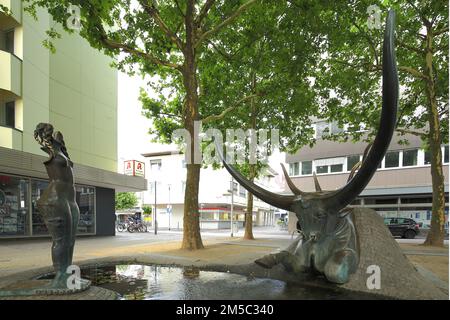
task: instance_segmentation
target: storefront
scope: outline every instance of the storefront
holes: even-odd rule
[[[33,178],[10,175],[0,173],[0,238],[11,237],[25,237],[48,236],[48,232],[45,224],[37,208],[36,203],[43,191],[48,185],[48,181]],[[80,185],[76,185],[76,200],[80,209],[80,220],[78,226],[78,235],[96,235],[96,228],[95,187]]]
[[[36,203],[48,185],[48,176],[43,162],[47,160],[47,157],[0,147],[0,240],[14,238],[36,238],[49,236],[46,226],[37,208]],[[111,236],[115,234],[115,192],[138,192],[144,190],[147,183],[145,179],[141,177],[126,176],[118,173],[75,163],[74,168],[74,177],[76,193],[76,198],[80,211],[80,217],[77,234],[81,236]]]

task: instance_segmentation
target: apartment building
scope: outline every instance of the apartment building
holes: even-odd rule
[[[141,202],[145,205],[156,207],[158,227],[176,229],[182,229],[183,225],[184,196],[186,185],[186,170],[185,155],[181,154],[176,150],[163,151],[141,154],[144,158],[146,170],[145,175],[148,181],[148,191],[141,194]],[[231,182],[231,177],[225,168],[215,170],[209,167],[201,169],[199,193],[199,203],[200,225],[202,229],[225,229],[230,228],[231,216],[231,204],[233,200],[233,220],[238,223],[238,227],[242,228],[244,224],[248,192],[235,181]],[[254,197],[253,220],[255,226],[265,226],[274,225],[276,217],[280,215],[279,210]],[[256,180],[257,184],[269,190],[276,192],[282,191],[275,181],[278,174],[273,170],[269,168],[262,177]],[[229,190],[233,190],[233,199]]]
[[[385,157],[371,181],[352,205],[372,208],[383,216],[405,217],[412,218],[426,227],[430,225],[432,201],[432,185],[430,169],[430,154],[424,151],[420,137],[411,135],[406,137],[409,142],[409,145],[399,144],[400,138],[394,136]],[[312,173],[316,172],[319,181],[323,190],[335,190],[345,185],[351,170],[355,164],[361,160],[367,144],[362,142],[352,143],[353,142],[341,143],[322,139],[325,134],[337,133],[341,130],[335,124],[319,121],[315,125],[316,145],[311,148],[307,145],[294,154],[286,154],[286,161],[289,165],[289,175],[293,182],[303,191],[315,191]],[[449,145],[442,145],[442,151],[444,168],[446,197],[446,224],[448,229],[448,189]],[[291,218],[290,229],[294,228],[296,220]],[[287,185],[285,191],[290,192]]]
[[[47,229],[35,205],[41,194],[48,184],[43,162],[48,158],[33,138],[34,129],[39,122],[47,122],[63,133],[70,157],[73,161],[78,204],[81,212],[78,235],[114,235],[115,223],[114,197],[116,191],[139,191],[145,189],[146,183],[143,178],[125,176],[117,173],[117,71],[109,67],[110,59],[91,47],[86,41],[76,34],[66,34],[61,26],[53,22],[47,11],[38,9],[36,21],[22,9],[22,0],[0,0],[0,4],[5,5],[13,15],[0,14],[0,238],[48,236]],[[62,32],[62,38],[55,41],[56,53],[52,53],[41,44],[47,37],[46,32],[51,26]]]

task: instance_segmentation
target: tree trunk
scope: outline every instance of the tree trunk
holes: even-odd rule
[[[198,197],[200,174],[200,165],[196,164],[187,164],[187,174],[185,195],[184,202],[183,234],[182,249],[194,250],[203,248],[203,245],[200,232],[200,222],[199,220],[200,216],[198,208]]]
[[[194,140],[199,138],[195,136],[194,126],[194,122],[199,119],[198,102],[198,82],[196,76],[197,67],[196,64],[195,39],[194,17],[195,13],[193,1],[188,1],[185,19],[186,31],[186,43],[183,54],[185,59],[183,67],[183,82],[186,92],[186,97],[184,105],[184,125],[190,134],[191,140],[190,146],[191,150],[191,159],[188,159],[187,168],[186,186],[184,202],[183,233],[182,249],[194,250],[203,248],[203,245],[200,232],[200,218],[198,200],[200,173],[201,164],[196,164],[194,160],[195,148],[196,144]]]
[[[254,198],[252,193],[248,192],[247,193],[248,197],[247,198],[247,207],[245,215],[245,228],[244,239],[250,240],[254,240],[253,231],[253,199]],[[250,164],[250,173],[249,180],[253,182],[254,180],[256,168],[255,169],[256,164]]]
[[[429,144],[431,156],[431,166],[432,188],[433,192],[432,201],[432,213],[430,230],[423,245],[440,246],[444,246],[445,203],[444,178],[442,165],[441,136],[439,118],[436,97],[434,72],[432,64],[433,59],[432,50],[432,33],[429,27],[427,34],[427,42],[426,63],[425,68],[428,79],[426,79],[426,91],[428,102],[429,126]]]
[[[254,198],[252,193],[248,192],[247,204],[247,208],[245,216],[245,228],[244,239],[254,240],[253,231],[253,210]],[[250,129],[256,130],[257,123],[257,112],[254,99],[253,97],[250,101],[250,108],[251,112],[250,117]],[[249,180],[253,182],[256,176],[257,167],[256,164],[249,164]],[[255,94],[256,90],[256,76],[255,72],[251,72],[251,84],[252,94]]]

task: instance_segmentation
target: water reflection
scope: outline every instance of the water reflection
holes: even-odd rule
[[[367,298],[360,296],[356,297],[336,291],[316,288],[306,288],[276,280],[270,279],[248,277],[236,274],[228,273],[204,271],[194,268],[185,268],[150,265],[118,265],[114,266],[94,267],[82,270],[82,277],[91,279],[94,285],[109,289],[118,292],[123,300],[142,300],[165,299],[190,300],[212,299],[216,300],[237,299],[255,299],[259,300],[272,299],[344,299]]]

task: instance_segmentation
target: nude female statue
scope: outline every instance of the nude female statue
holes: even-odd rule
[[[79,208],[75,199],[76,192],[75,191],[73,175],[73,162],[71,161],[66,148],[62,133],[58,131],[54,132],[52,124],[44,123],[39,123],[34,132],[34,138],[41,145],[41,149],[49,155],[49,159],[44,162],[49,178],[49,184],[37,202],[37,207],[44,220],[53,241],[52,248],[52,259],[56,274],[51,284],[52,288],[68,289],[67,281],[71,274],[67,272],[68,268],[72,263],[75,240],[80,215]],[[79,282],[83,285],[88,285],[83,281]]]

